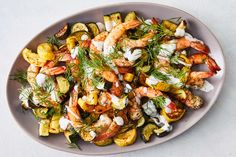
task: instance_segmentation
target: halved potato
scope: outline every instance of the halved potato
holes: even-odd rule
[[[44,60],[52,60],[56,57],[55,56],[53,52],[53,48],[54,49],[52,44],[48,43],[43,43],[39,44],[37,48],[37,52],[40,58]]]
[[[114,142],[119,146],[122,147],[127,146],[132,144],[136,141],[137,135],[137,131],[135,127],[134,129],[132,129],[126,132],[122,133],[118,135],[114,138]]]
[[[41,58],[40,58],[38,54],[34,53],[30,50],[26,48],[22,51],[23,58],[27,61],[27,62],[36,66],[43,67],[46,62],[46,60],[44,60]]]

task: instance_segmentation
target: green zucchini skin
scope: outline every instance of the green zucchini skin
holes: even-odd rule
[[[88,32],[88,28],[84,23],[78,22],[76,23],[74,23],[71,27],[71,33],[77,32],[78,31],[84,31]]]
[[[137,18],[136,13],[134,11],[130,11],[132,12],[129,12],[126,16],[124,21],[126,22],[134,20],[138,19]]]
[[[69,24],[68,23],[66,24],[56,33],[55,32],[55,37],[61,40],[64,40],[65,39],[69,36],[70,32]]]
[[[157,129],[158,129],[158,128],[155,123],[147,123],[141,130],[141,139],[146,143],[148,143],[151,139],[152,135],[154,134],[154,130]]]
[[[96,23],[92,22],[86,24],[89,30],[92,35],[92,37],[93,37],[97,36],[100,32],[98,27]]]

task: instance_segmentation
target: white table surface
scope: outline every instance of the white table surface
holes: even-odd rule
[[[225,83],[222,91],[214,106],[203,119],[185,133],[163,144],[146,149],[115,156],[141,157],[146,156],[170,157],[172,156],[181,157],[188,156],[195,157],[204,156],[213,157],[225,157],[236,156],[236,81],[236,44],[235,40],[236,36],[236,5],[235,0],[181,0],[156,0],[155,2],[172,6],[179,8],[190,13],[209,26],[219,40],[223,48],[225,54],[227,65],[227,74]],[[9,111],[5,93],[7,77],[11,66],[15,58],[19,51],[27,42],[44,28],[61,19],[84,9],[91,8],[95,6],[104,5],[112,2],[108,0],[46,0],[24,0],[20,1],[14,0],[0,0],[0,67],[1,71],[0,76],[1,81],[0,98],[1,102],[0,107],[0,156],[9,157],[31,157],[42,156],[47,157],[51,156],[61,157],[65,156],[70,157],[77,157],[80,155],[71,154],[51,149],[34,141],[20,129],[14,120]]]

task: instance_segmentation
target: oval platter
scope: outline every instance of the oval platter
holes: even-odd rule
[[[155,138],[150,142],[146,144],[139,139],[133,145],[125,147],[119,147],[114,144],[104,147],[99,147],[89,143],[79,142],[79,144],[82,150],[68,148],[64,135],[54,135],[47,137],[38,137],[38,126],[36,121],[32,114],[27,113],[25,114],[22,113],[20,104],[18,89],[20,87],[18,83],[8,79],[7,88],[7,95],[9,107],[12,114],[19,125],[23,130],[35,140],[42,144],[58,150],[79,154],[90,155],[104,155],[122,153],[141,149],[153,146],[167,141],[179,135],[184,132],[199,121],[208,111],[212,106],[216,100],[219,94],[223,84],[225,75],[225,63],[222,50],[217,40],[210,30],[201,22],[190,14],[175,8],[153,3],[146,3],[142,2],[138,3],[134,2],[135,3],[122,3],[99,7],[80,12],[74,15],[68,17],[48,27],[32,39],[29,43],[24,46],[30,49],[35,50],[38,44],[46,40],[47,37],[53,34],[63,26],[63,24],[78,21],[82,22],[99,21],[103,22],[103,15],[118,11],[124,13],[131,11],[136,11],[139,16],[146,18],[156,17],[162,19],[176,17],[181,17],[187,21],[190,32],[193,36],[202,40],[208,45],[211,51],[211,55],[216,61],[222,69],[218,74],[210,79],[210,81],[215,87],[213,91],[206,93],[199,92],[198,94],[203,97],[205,102],[203,107],[201,109],[194,111],[188,111],[182,120],[174,125],[174,130],[168,135],[162,138]],[[20,52],[12,66],[9,76],[14,73],[18,69],[25,69],[28,65],[21,56]]]

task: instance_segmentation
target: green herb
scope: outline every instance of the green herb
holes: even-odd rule
[[[158,55],[161,48],[160,43],[164,36],[166,35],[164,31],[164,27],[162,25],[158,24],[151,24],[145,23],[142,19],[143,23],[143,29],[142,27],[143,33],[144,35],[151,31],[155,33],[152,39],[151,39],[146,47],[146,49],[148,53],[148,62],[149,64],[152,63],[152,62],[156,57]]]
[[[177,54],[173,56],[172,56],[170,60],[171,63],[178,64],[179,62],[179,56],[181,55]]]
[[[181,79],[182,77],[186,77],[185,76],[187,72],[188,71],[186,71],[179,69],[171,67],[167,70],[167,74],[168,73],[174,77]]]
[[[98,83],[101,83],[103,82],[103,78],[100,77],[96,77],[96,76],[92,78],[92,83],[94,87],[96,87],[100,84]]]
[[[74,129],[73,131],[73,135],[72,133],[69,137],[70,143],[66,143],[69,145],[69,148],[79,148],[77,149],[81,150],[80,146],[78,144],[79,135],[78,134]]]
[[[157,96],[157,97],[153,99],[154,104],[158,107],[161,108],[163,108],[166,100],[165,101],[165,97],[161,96]]]
[[[154,69],[151,73],[151,75],[160,80],[165,81],[169,80],[169,77],[166,75],[162,73],[156,69]]]
[[[49,109],[47,113],[46,112],[47,117],[52,117],[55,112],[55,110],[56,109],[52,108],[50,109]]]
[[[53,34],[51,37],[50,35],[47,39],[47,42],[57,46],[59,47],[63,44],[58,40],[60,39],[56,38]]]
[[[70,82],[74,81],[73,80],[73,78],[71,70],[72,66],[73,67],[77,65],[74,63],[69,63],[71,64],[67,64],[66,67],[65,78]]]
[[[13,80],[17,81],[19,83],[24,86],[28,84],[27,77],[27,71],[23,70],[17,70],[17,72],[13,75],[10,76],[10,79]]]

